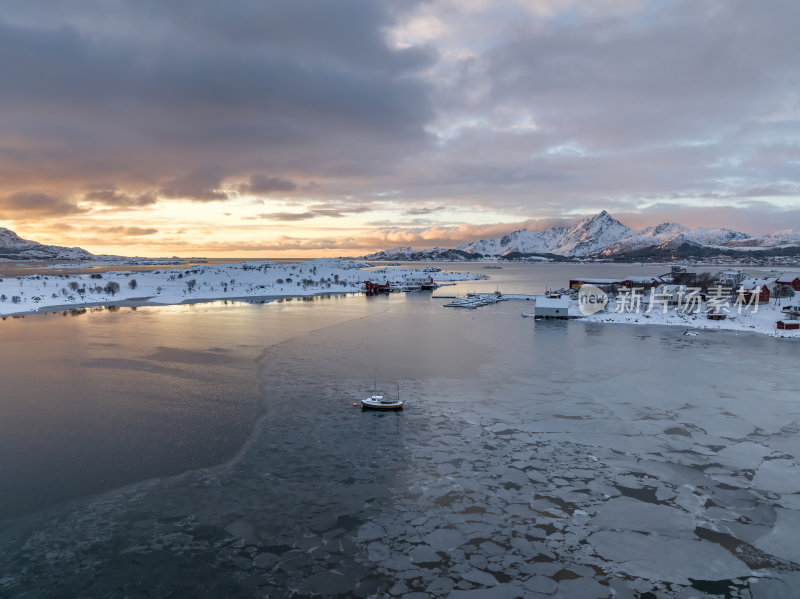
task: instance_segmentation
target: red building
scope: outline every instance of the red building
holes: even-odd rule
[[[800,322],[796,321],[777,321],[777,329],[784,330],[800,330]]]
[[[391,283],[374,283],[370,281],[365,281],[364,283],[366,292],[369,294],[384,292],[388,293],[390,291]]]
[[[787,285],[792,287],[796,291],[800,291],[800,276],[788,275],[783,275],[777,279],[776,283],[779,285]]]
[[[758,303],[768,303],[770,299],[770,283],[774,283],[774,280],[760,279],[746,279],[741,282],[740,285],[744,299],[749,302],[754,294],[757,294],[758,298]]]

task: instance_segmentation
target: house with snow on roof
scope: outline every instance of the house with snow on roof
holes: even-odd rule
[[[784,285],[789,286],[795,291],[800,291],[800,276],[795,274],[787,274],[785,273],[777,278],[776,283],[780,286]]]
[[[738,292],[741,288],[744,299],[749,302],[753,295],[757,295],[757,299],[758,303],[768,303],[771,295],[774,291],[776,287],[776,278],[750,278],[742,280],[735,290]]]
[[[569,299],[560,297],[540,297],[535,298],[535,318],[553,318],[564,319],[568,318],[568,312],[570,304]]]

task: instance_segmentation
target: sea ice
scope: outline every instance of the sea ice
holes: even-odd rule
[[[756,547],[764,551],[800,565],[800,543],[797,538],[800,533],[800,515],[797,511],[785,509],[777,509],[777,519],[773,528],[769,533],[754,541]]]
[[[708,541],[683,538],[666,537],[660,535],[610,531],[602,531],[591,534],[588,538],[589,542],[603,559],[613,562],[615,568],[634,576],[688,585],[691,579],[700,580],[726,580],[750,575],[751,571],[745,564],[719,545]]]
[[[589,525],[596,529],[612,529],[656,533],[668,536],[681,537],[690,537],[694,535],[694,521],[691,515],[681,510],[667,506],[648,503],[627,497],[613,498],[600,507]]]

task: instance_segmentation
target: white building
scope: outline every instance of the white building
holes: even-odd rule
[[[720,272],[718,279],[720,285],[727,287],[736,287],[745,277],[745,273],[740,270],[729,270]]]
[[[559,298],[537,297],[535,303],[535,316],[538,318],[568,318],[568,311],[570,303],[569,298]]]

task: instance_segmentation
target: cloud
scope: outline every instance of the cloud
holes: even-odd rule
[[[250,177],[249,183],[240,186],[241,193],[257,195],[263,195],[273,193],[277,191],[289,192],[296,189],[297,185],[290,180],[278,177],[272,177],[261,174],[255,174]]]
[[[282,212],[277,212],[273,213],[263,213],[258,215],[259,218],[268,220],[283,221],[287,222],[294,221],[300,221],[314,218],[318,215],[313,212],[294,213]]]
[[[139,209],[173,219],[172,204],[187,201],[238,203],[240,193],[291,196],[298,204],[260,217],[277,221],[305,223],[326,216],[345,227],[380,198],[414,230],[428,225],[407,217],[431,215],[455,228],[429,234],[443,240],[470,236],[452,216],[479,204],[493,209],[491,220],[555,222],[604,209],[639,219],[652,204],[672,207],[672,220],[701,217],[691,206],[703,205],[708,226],[718,214],[736,224],[745,211],[760,228],[776,221],[767,213],[800,198],[800,81],[795,63],[800,41],[793,28],[800,18],[800,4],[792,0],[768,2],[624,0],[429,0],[416,2],[356,0],[307,4],[291,0],[163,2],[153,0],[75,3],[44,1],[7,3],[0,18],[0,199],[8,215],[70,216],[105,207],[106,211]],[[49,198],[24,209],[7,200],[17,192],[34,188]],[[730,203],[744,212],[712,210]],[[381,231],[371,240],[391,242]]]
[[[221,184],[221,177],[208,172],[193,172],[177,178],[173,178],[168,182],[159,190],[159,194],[169,198],[186,199],[198,201],[220,201],[228,199],[228,195],[223,191],[220,190]]]
[[[428,207],[412,208],[404,210],[404,214],[412,216],[432,214],[433,213],[440,212],[446,210],[446,206],[437,206],[435,207]]]
[[[781,208],[764,201],[752,200],[740,205],[732,205],[722,200],[718,205],[703,206],[693,205],[688,202],[657,202],[637,212],[621,212],[613,215],[626,224],[635,228],[641,228],[666,222],[678,222],[690,228],[705,227],[723,227],[753,235],[769,233],[797,227],[800,222],[800,208],[794,206]]]
[[[134,236],[144,236],[153,235],[159,232],[159,230],[155,228],[146,228],[131,226],[110,226],[108,227],[94,227],[89,230],[96,232],[111,235]]]
[[[159,200],[154,192],[147,192],[136,195],[123,193],[117,191],[113,189],[102,189],[86,193],[84,197],[85,200],[102,204],[106,206],[125,208],[138,208],[153,205]]]
[[[80,207],[74,203],[45,193],[37,192],[16,192],[0,200],[0,210],[8,217],[16,220],[21,219],[48,217],[60,217],[84,213],[88,210]]]
[[[307,211],[299,213],[282,212],[264,213],[259,214],[258,218],[267,220],[286,221],[297,221],[306,220],[318,217],[343,218],[349,215],[369,212],[375,208],[371,205],[345,205],[333,203],[334,204],[317,204],[309,206]]]
[[[67,223],[61,222],[56,222],[49,225],[47,229],[63,232],[68,232],[72,231],[76,229],[76,227]]]
[[[203,201],[227,199],[222,182],[248,180],[254,192],[290,191],[294,181],[260,174],[266,172],[310,173],[307,180],[365,176],[417,150],[431,140],[424,127],[434,113],[422,74],[436,57],[430,48],[393,48],[383,34],[406,8],[404,3],[357,0],[308,4],[282,0],[267,3],[235,0],[222,6],[211,0],[181,3],[124,0],[111,4],[16,3],[7,7],[0,19],[0,68],[3,110],[0,120],[0,181],[50,181],[53,187],[86,186],[93,180],[109,181],[125,195],[132,189],[160,189],[162,197]]]

